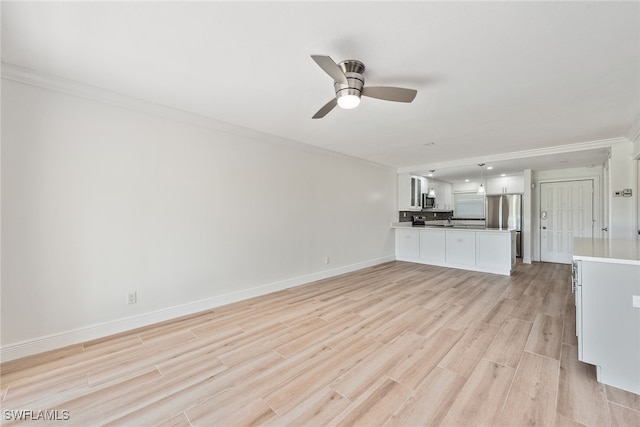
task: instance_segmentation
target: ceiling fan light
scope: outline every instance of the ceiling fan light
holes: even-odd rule
[[[341,108],[346,109],[351,109],[355,108],[359,105],[360,101],[360,97],[356,95],[349,94],[338,97],[338,104]]]

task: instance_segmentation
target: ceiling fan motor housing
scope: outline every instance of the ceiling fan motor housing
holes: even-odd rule
[[[364,79],[363,74],[365,67],[362,62],[355,60],[346,60],[337,64],[345,75],[347,79],[348,85],[345,85],[334,81],[334,87],[337,99],[338,98],[349,95],[354,95],[361,98],[362,91],[364,84]]]

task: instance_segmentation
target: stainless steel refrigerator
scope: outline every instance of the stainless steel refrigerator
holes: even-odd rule
[[[490,195],[486,196],[486,228],[516,229],[516,257],[522,257],[522,241],[521,237],[522,225],[522,195],[518,194],[504,194],[500,195]]]

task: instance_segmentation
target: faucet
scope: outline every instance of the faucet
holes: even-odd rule
[[[449,216],[447,219],[448,223],[451,224],[452,220],[452,216]]]

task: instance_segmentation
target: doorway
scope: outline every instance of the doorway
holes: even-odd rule
[[[583,180],[541,183],[540,188],[541,193],[540,210],[540,249],[541,261],[570,264],[572,259],[574,237],[593,237],[593,179]]]

